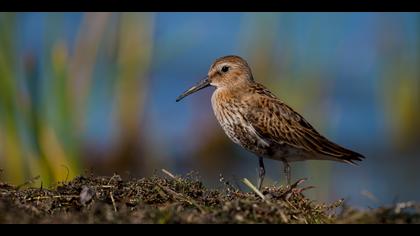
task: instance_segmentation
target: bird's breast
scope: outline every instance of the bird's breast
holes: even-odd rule
[[[237,98],[229,94],[225,91],[217,89],[213,94],[211,100],[214,113],[217,119],[225,133],[232,141],[238,144],[246,149],[259,155],[264,155],[268,146],[269,146],[267,142],[259,137],[252,125],[245,119],[244,114],[246,114],[248,108]]]

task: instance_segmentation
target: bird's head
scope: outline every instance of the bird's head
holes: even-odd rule
[[[179,96],[175,101],[179,101],[185,97],[200,90],[209,86],[213,86],[217,88],[230,88],[237,87],[241,84],[253,81],[252,73],[250,68],[245,60],[238,56],[230,55],[231,56],[226,56],[216,59],[214,63],[211,66],[206,77],[202,80]]]

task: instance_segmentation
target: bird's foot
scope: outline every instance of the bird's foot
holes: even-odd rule
[[[287,185],[286,190],[286,192],[282,194],[282,195],[286,201],[287,200],[293,195],[299,194],[309,189],[314,188],[314,186],[310,186],[302,188],[298,188],[299,184],[300,185],[307,180],[307,178],[303,178],[296,181],[296,182],[290,185]]]

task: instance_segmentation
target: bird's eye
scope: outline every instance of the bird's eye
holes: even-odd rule
[[[222,68],[222,72],[226,73],[229,69],[229,67],[227,66],[223,66]]]

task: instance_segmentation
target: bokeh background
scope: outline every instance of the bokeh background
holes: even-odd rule
[[[210,98],[213,88],[209,88],[176,103],[174,98],[205,75],[214,59],[231,53],[244,57],[252,67],[256,80],[264,84],[301,114],[321,132],[336,142],[364,154],[367,158],[358,167],[325,161],[310,161],[291,164],[293,179],[304,177],[310,178],[305,184],[317,186],[306,193],[315,199],[330,201],[345,198],[349,204],[361,207],[372,207],[397,201],[420,200],[420,14],[416,13],[0,13],[0,179],[19,185],[33,179],[34,186],[49,186],[89,171],[102,175],[118,174],[138,177],[149,176],[163,168],[177,174],[198,171],[207,187],[221,187],[220,175],[247,191],[239,180],[245,177],[255,182],[257,178],[257,158],[234,144],[224,135],[211,110]],[[280,184],[285,182],[280,162],[266,160],[267,172],[266,184]]]

